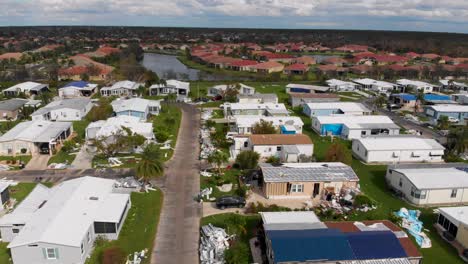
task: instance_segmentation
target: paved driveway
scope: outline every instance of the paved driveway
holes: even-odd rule
[[[173,158],[167,164],[164,178],[156,183],[162,190],[164,194],[163,206],[152,256],[151,263],[166,264],[171,264],[198,263],[199,225],[201,213],[201,206],[194,199],[195,195],[199,192],[199,147],[198,140],[200,117],[199,111],[194,106],[183,104],[181,107],[183,113],[177,142]]]
[[[25,170],[43,170],[47,169],[48,161],[51,156],[47,155],[34,155],[32,158],[25,167]]]
[[[85,144],[84,144],[79,151],[71,165],[73,169],[87,169],[92,168],[92,160],[95,154],[90,151],[90,147]]]

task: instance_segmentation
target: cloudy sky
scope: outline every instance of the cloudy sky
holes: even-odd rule
[[[137,0],[0,0],[0,26],[21,25],[113,25],[136,26],[168,26],[266,28],[371,29],[429,31],[456,32],[468,33],[468,0],[280,0]]]

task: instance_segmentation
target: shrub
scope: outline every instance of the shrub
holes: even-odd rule
[[[249,259],[250,251],[247,245],[243,243],[238,243],[238,242],[233,245],[227,250],[225,252],[225,260],[227,264],[228,264],[249,263]]]
[[[236,164],[238,164],[240,169],[253,169],[257,167],[258,161],[260,156],[259,153],[258,153],[254,151],[249,150],[245,151],[242,151],[237,155],[236,160]]]
[[[101,264],[116,264],[125,263],[126,259],[126,255],[120,247],[114,246],[116,247],[111,247],[104,250],[102,254]]]
[[[266,161],[266,163],[277,164],[281,163],[280,162],[280,161],[279,157],[274,156],[270,156]]]
[[[162,130],[158,130],[157,132],[156,130],[155,136],[157,141],[161,143],[162,143],[166,142],[169,138],[169,136],[170,136],[168,132]]]

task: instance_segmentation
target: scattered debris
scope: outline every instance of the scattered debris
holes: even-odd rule
[[[18,185],[18,182],[13,180],[8,180],[7,178],[3,178],[1,179],[0,180],[0,184],[8,184],[10,186],[14,186]]]
[[[209,172],[205,170],[203,171],[201,171],[200,174],[201,176],[206,177],[210,177],[214,174]]]
[[[114,185],[115,188],[122,188],[137,189],[141,189],[141,188],[143,184],[139,181],[135,179],[136,178],[129,176],[131,177],[128,177],[117,179]]]
[[[415,239],[418,245],[422,248],[429,248],[432,246],[431,241],[426,234],[422,232],[423,228],[423,223],[418,219],[421,212],[418,210],[407,210],[406,208],[402,208],[394,214],[402,219],[402,224],[401,222],[402,227],[406,229]]]
[[[209,188],[202,189],[199,194],[198,197],[199,200],[202,201],[204,197],[206,201],[212,201],[216,198],[210,198],[211,193],[212,195],[213,190],[210,186]]]
[[[225,250],[229,248],[229,241],[235,236],[229,236],[224,229],[217,227],[213,226],[212,223],[201,227],[201,231],[200,248],[199,247],[200,255],[200,264],[224,264],[224,254]]]
[[[233,184],[231,183],[227,184],[224,184],[220,186],[217,186],[218,190],[222,192],[230,192],[232,190]]]
[[[147,256],[148,249],[143,249],[145,250],[135,252],[133,253],[133,257],[132,259],[132,255],[128,255],[130,256],[127,258],[126,264],[140,264]]]
[[[0,171],[4,171],[11,170],[11,167],[7,165],[1,164],[0,165]]]
[[[51,169],[65,169],[69,167],[70,166],[66,163],[50,163],[52,164],[48,165],[48,168]]]
[[[108,162],[111,167],[115,167],[120,166],[123,164],[118,158],[114,157],[110,157],[109,159],[108,157]]]
[[[207,120],[211,119],[213,115],[213,111],[211,110],[206,110],[202,112],[201,117],[202,120]]]

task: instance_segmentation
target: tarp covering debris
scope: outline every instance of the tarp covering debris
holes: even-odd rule
[[[415,239],[418,245],[422,248],[429,248],[432,246],[431,241],[423,231],[422,233],[423,227],[423,223],[418,219],[420,215],[420,210],[407,210],[406,208],[402,208],[394,214],[402,219],[402,227],[406,229]]]

